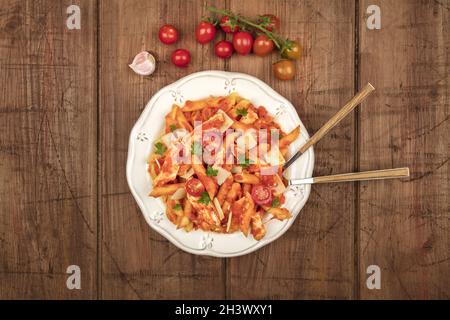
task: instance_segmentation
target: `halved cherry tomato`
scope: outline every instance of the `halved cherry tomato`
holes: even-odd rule
[[[237,53],[238,53],[242,55],[246,55],[250,53],[252,49],[253,43],[253,39],[252,35],[248,32],[242,31],[234,34],[233,39],[233,46]]]
[[[253,185],[251,194],[252,198],[255,202],[256,203],[260,205],[268,205],[272,200],[272,195],[271,191],[267,186],[261,185]]]
[[[174,51],[171,56],[171,61],[178,67],[187,67],[191,60],[190,52],[188,50],[182,49],[178,49]]]
[[[282,52],[282,56],[285,58],[294,60],[299,59],[300,55],[301,55],[302,49],[298,42],[294,41],[292,41],[289,47]]]
[[[186,192],[192,196],[199,196],[205,191],[205,187],[204,186],[200,180],[195,178],[191,178],[189,179],[188,179],[185,185]]]
[[[230,58],[233,53],[233,46],[231,42],[224,40],[220,41],[215,45],[215,52],[216,56],[220,58],[225,59]]]
[[[272,14],[266,14],[262,16],[265,17],[269,19],[269,23],[265,25],[265,27],[268,31],[279,30],[280,26],[280,21],[278,17]],[[260,23],[262,19],[260,19]]]
[[[232,22],[228,16],[223,16],[220,21],[220,25],[222,30],[226,33],[234,33],[238,31],[239,29],[239,27],[233,23]]]
[[[215,26],[211,23],[210,22],[202,21],[198,26],[195,31],[195,34],[197,42],[201,44],[205,44],[213,40],[215,36],[216,30]]]
[[[272,52],[274,48],[274,44],[272,40],[271,40],[265,35],[258,35],[255,40],[253,44],[253,51],[257,56],[261,56],[262,57],[267,55]]]
[[[178,33],[176,29],[173,25],[165,25],[161,27],[159,31],[159,38],[162,43],[167,44],[172,44],[176,42],[178,38]]]
[[[296,71],[294,62],[290,60],[282,59],[284,60],[280,60],[273,64],[273,70],[276,78],[277,78],[281,80],[290,80],[294,78],[295,76],[295,71]]]

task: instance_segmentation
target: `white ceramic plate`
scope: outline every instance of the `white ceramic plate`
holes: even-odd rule
[[[242,255],[250,253],[275,240],[287,231],[292,224],[310,195],[310,185],[290,187],[285,192],[286,202],[284,206],[293,214],[293,218],[284,221],[272,220],[266,223],[267,232],[264,238],[259,241],[254,240],[252,236],[245,237],[241,232],[230,234],[220,234],[198,230],[187,233],[183,230],[178,230],[167,218],[165,214],[165,206],[160,199],[152,198],[147,195],[152,189],[152,182],[147,172],[147,160],[154,142],[160,135],[163,129],[165,116],[170,110],[173,103],[182,104],[187,100],[195,100],[211,96],[223,96],[235,91],[241,96],[249,100],[257,106],[265,106],[269,113],[275,116],[276,120],[285,132],[290,131],[300,124],[302,134],[289,148],[289,157],[309,138],[307,132],[292,104],[259,79],[245,74],[220,71],[205,71],[189,75],[162,89],[151,98],[132,130],[130,135],[127,165],[127,178],[130,189],[140,208],[148,224],[155,230],[181,249],[194,254],[222,257],[229,257]],[[300,157],[284,175],[288,178],[303,178],[312,176],[314,161],[313,147]]]

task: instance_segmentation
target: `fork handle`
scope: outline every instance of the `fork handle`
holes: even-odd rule
[[[297,159],[309,148],[315,144],[323,137],[334,127],[342,120],[357,106],[370,94],[376,89],[368,82],[356,95],[331,118],[302,146],[300,148],[295,155],[284,164],[283,170],[286,170]]]
[[[409,168],[405,167],[406,168],[400,168],[380,170],[351,173],[341,174],[302,179],[294,179],[289,181],[289,185],[320,183],[347,182],[352,181],[373,180],[388,179],[405,177],[409,177]]]

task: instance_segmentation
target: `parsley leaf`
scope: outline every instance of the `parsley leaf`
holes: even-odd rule
[[[212,168],[212,167],[208,165],[207,168],[206,172],[207,176],[211,177],[212,176],[217,176],[218,172],[219,171]]]
[[[199,203],[203,203],[203,204],[207,205],[209,204],[211,200],[208,193],[205,190],[201,195],[199,200],[198,201]]]
[[[177,129],[176,125],[172,124],[169,126],[171,132],[175,131]]]
[[[243,116],[243,117],[247,116],[248,112],[246,108],[238,109],[240,108],[236,109],[236,114],[239,116]]]
[[[179,204],[175,204],[173,207],[174,210],[178,210],[177,211],[182,209],[181,204],[177,203]]]
[[[158,141],[155,145],[156,151],[155,149],[155,153],[156,153],[160,155],[162,155],[166,152],[167,148],[163,143],[159,142]]]
[[[194,141],[191,146],[191,153],[195,155],[201,155],[202,151],[202,147],[200,142],[198,141]]]
[[[242,163],[240,160],[239,164],[243,169],[244,167],[244,169],[249,167],[251,163],[252,165],[253,163],[254,162],[249,159],[244,159],[244,160]]]
[[[272,204],[271,205],[273,208],[278,207],[279,207],[280,203],[280,201],[278,197],[276,197],[272,200]]]

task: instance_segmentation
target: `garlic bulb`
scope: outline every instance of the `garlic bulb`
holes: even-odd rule
[[[136,73],[145,76],[150,75],[155,71],[156,63],[154,56],[150,54],[150,53],[146,51],[141,51],[143,52],[138,53],[133,60],[133,62],[128,66]]]

